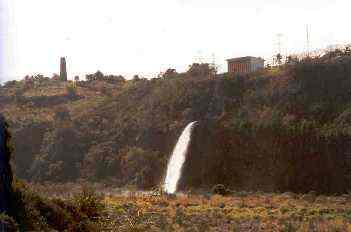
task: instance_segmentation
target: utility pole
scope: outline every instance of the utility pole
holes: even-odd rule
[[[278,63],[276,64],[281,65],[282,61],[282,40],[283,34],[281,33],[279,33],[276,35],[277,39],[277,43],[276,44],[278,48],[278,51],[276,55],[275,56],[275,63]]]
[[[213,79],[216,75],[218,70],[218,68],[216,64],[216,60],[215,53],[212,53],[211,56],[212,56],[212,60],[210,66],[212,72],[209,74],[213,76]]]
[[[198,50],[198,61],[200,65],[202,62],[202,50]]]
[[[282,44],[282,40],[283,34],[281,33],[279,33],[275,36],[277,36],[277,44],[276,44],[278,47],[278,53],[281,54]]]
[[[212,53],[212,66],[216,74],[218,70],[217,71],[218,68],[216,64],[216,60],[215,53]]]

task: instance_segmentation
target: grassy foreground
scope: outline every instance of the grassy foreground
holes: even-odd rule
[[[347,194],[335,196],[318,195],[313,192],[306,194],[297,194],[289,192],[282,193],[249,192],[229,191],[225,196],[201,191],[195,192],[180,193],[174,196],[165,195],[155,191],[138,191],[132,188],[116,188],[110,185],[86,183],[72,184],[30,184],[30,189],[38,193],[45,199],[56,202],[60,200],[74,205],[82,214],[91,215],[88,227],[83,228],[73,223],[67,231],[119,231],[123,232],[140,231],[276,231],[314,231],[318,232],[341,231],[351,231],[351,194]]]
[[[106,209],[99,223],[101,231],[351,231],[351,196],[347,195],[334,197],[322,196],[317,196],[312,193],[303,195],[289,193],[281,194],[247,193],[240,192],[229,196],[211,195],[180,195],[175,197],[161,196],[143,196],[132,193],[125,195],[113,195],[105,197]]]

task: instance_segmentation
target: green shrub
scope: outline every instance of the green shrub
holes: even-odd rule
[[[20,231],[66,231],[97,231],[94,221],[99,215],[101,213],[102,207],[101,198],[99,198],[90,190],[85,190],[72,201],[57,199],[49,199],[41,197],[29,190],[27,186],[21,182],[16,181],[13,186],[13,193],[11,205],[12,206],[11,215],[18,225]]]
[[[88,218],[93,219],[95,220],[100,214],[104,208],[102,201],[103,196],[102,195],[98,195],[92,187],[84,186],[81,193],[75,195],[73,202],[80,212],[88,216]]]
[[[130,183],[142,188],[151,188],[157,185],[161,180],[161,176],[160,174],[165,164],[164,159],[160,153],[156,151],[150,151],[135,147],[129,147],[120,151],[121,167],[122,175],[125,176],[125,183]]]
[[[213,185],[212,192],[214,194],[225,195],[227,194],[227,190],[225,186],[222,184],[218,184],[214,186]]]
[[[5,214],[0,214],[0,231],[13,232],[19,231],[18,230],[18,226],[14,219],[11,217]]]
[[[67,95],[69,98],[73,98],[77,96],[77,91],[76,86],[72,83],[67,83],[66,87],[66,91]]]

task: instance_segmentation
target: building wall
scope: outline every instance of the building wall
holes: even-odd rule
[[[248,62],[229,62],[228,65],[228,71],[231,73],[247,73],[251,71],[252,67],[252,65]]]
[[[228,72],[231,73],[236,73],[240,74],[252,72],[256,71],[259,69],[264,68],[264,60],[263,60],[259,58],[252,58],[252,59],[245,61],[228,61]]]
[[[252,68],[250,63],[244,63],[235,62],[231,63],[228,63],[228,71],[231,73],[245,73],[250,72],[251,68]]]
[[[252,71],[251,72],[257,71],[257,70],[265,68],[264,67],[264,60],[257,58],[255,58],[251,60]]]

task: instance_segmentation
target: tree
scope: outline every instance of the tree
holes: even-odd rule
[[[140,79],[141,78],[137,75],[134,75],[133,77],[133,81],[139,81]]]
[[[82,160],[84,152],[82,152],[84,149],[77,130],[68,122],[59,124],[61,126],[49,131],[45,134],[40,153],[36,157],[29,171],[29,175],[32,180],[39,181],[47,180],[56,181],[72,181],[79,177],[79,165]]]
[[[168,68],[170,69],[165,70],[167,71],[161,74],[161,78],[165,78],[164,79],[176,77],[178,73],[177,73],[176,69]]]
[[[121,83],[125,82],[125,78],[121,75],[116,75],[118,76],[112,75],[106,75],[108,76],[104,76],[103,80],[110,83]]]
[[[54,117],[55,121],[59,122],[70,121],[71,119],[70,113],[69,112],[67,108],[68,107],[59,107],[56,109]]]
[[[103,79],[104,75],[101,71],[98,70],[94,75],[96,79],[96,80],[100,80]]]
[[[159,173],[163,170],[164,160],[160,153],[156,151],[146,151],[141,148],[134,147],[130,147],[122,150],[119,155],[122,174],[125,178],[125,181],[130,182],[130,181],[140,187],[146,188],[155,186],[159,183],[160,177]]]
[[[283,58],[281,54],[279,53],[278,53],[275,58],[276,59],[276,63],[279,65],[283,64],[282,63],[282,58]]]
[[[295,56],[290,55],[290,57],[289,55],[286,59],[286,62],[285,63],[289,65],[292,65],[297,63],[298,62],[298,58]]]
[[[38,74],[33,77],[34,79],[35,84],[41,85],[42,84],[45,82],[49,81],[50,79],[49,77],[45,77],[45,76],[41,74]]]
[[[77,90],[76,86],[72,83],[67,83],[66,88],[66,92],[68,97],[71,99],[75,98],[77,95]]]
[[[55,81],[60,81],[60,76],[58,74],[54,73],[51,79]]]
[[[86,80],[89,81],[102,80],[104,78],[104,74],[100,71],[98,70],[96,73],[92,74],[87,74],[86,76]]]
[[[32,76],[26,75],[24,79],[24,87],[28,89],[33,87],[34,85],[34,80]]]
[[[119,162],[118,158],[117,153],[114,147],[115,142],[104,142],[96,145],[91,146],[88,151],[83,160],[81,170],[81,176],[90,180],[98,180],[105,179],[109,177],[116,177],[120,172]]]
[[[215,70],[210,64],[206,63],[192,63],[194,64],[190,65],[188,71],[186,72],[192,76],[197,77],[208,77],[208,75],[213,74],[215,74]]]

